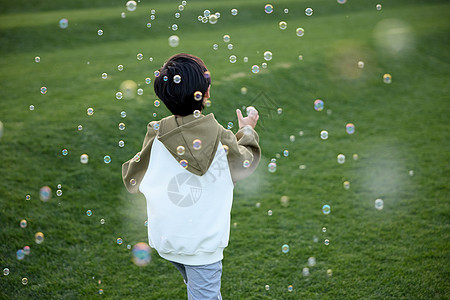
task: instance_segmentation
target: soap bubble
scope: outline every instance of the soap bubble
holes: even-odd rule
[[[266,13],[269,14],[271,14],[273,11],[273,6],[270,4],[265,5],[265,9],[264,7]]]
[[[41,232],[37,232],[35,235],[35,242],[38,244],[42,244],[44,240],[44,234]]]
[[[25,197],[28,202],[31,198],[31,196],[30,195],[26,195],[26,197]]]
[[[34,111],[35,108],[34,105],[30,105],[29,107],[30,111]]]
[[[122,92],[117,92],[115,95],[117,100],[119,100],[123,98],[123,96]]]
[[[69,155],[68,154],[68,150],[67,149],[63,149],[62,151],[62,155],[65,156]]]
[[[348,190],[349,188],[350,190],[350,182],[348,181],[344,181],[343,185],[344,189]]]
[[[285,244],[283,245],[282,246],[282,252],[284,253],[288,253],[289,251],[289,245]]]
[[[193,142],[193,149],[196,150],[200,150],[202,146],[202,141],[199,139],[195,139]]]
[[[150,18],[152,21],[155,20],[155,15],[151,15]]]
[[[289,139],[290,139],[291,142],[294,142],[295,140],[295,136],[293,135],[291,135]]]
[[[268,51],[264,52],[264,58],[266,61],[270,61],[272,58],[272,52]]]
[[[316,265],[316,261],[315,257],[309,257],[308,260],[308,265],[310,266],[314,266]]]
[[[282,30],[285,30],[287,27],[287,23],[285,21],[281,21],[279,24],[279,28]]]
[[[236,63],[237,59],[235,55],[231,55],[229,58],[229,61],[232,63]]]
[[[232,129],[234,125],[233,122],[228,122],[227,127],[227,129]]]
[[[243,60],[244,62],[248,62],[248,57],[244,57]]]
[[[83,130],[83,126],[82,125],[78,125],[77,129],[79,130],[77,131],[82,131]]]
[[[283,153],[284,156],[287,157],[289,156],[289,151],[288,150],[284,150]]]
[[[63,29],[66,29],[68,26],[68,20],[65,18],[64,18],[60,20],[59,23],[59,27]]]
[[[194,99],[197,101],[199,101],[203,99],[203,96],[201,92],[200,91],[196,91],[194,94]]]
[[[355,131],[355,125],[351,123],[347,123],[349,124],[346,124],[346,132],[349,134],[353,134]]]
[[[208,107],[212,106],[211,105],[211,101],[210,100],[206,100],[205,102],[205,106]]]
[[[88,217],[92,216],[92,211],[90,210],[88,210],[87,209],[86,214]]]
[[[168,76],[164,76],[163,79],[164,81],[168,81]]]
[[[171,27],[173,31],[179,30],[178,29],[178,25],[177,24],[173,24]]]
[[[137,93],[139,96],[143,95],[143,89],[141,88],[140,87],[137,91]]]
[[[23,285],[27,285],[28,284],[28,280],[25,276],[25,278],[22,278],[22,283]]]
[[[107,73],[102,73],[101,77],[103,78],[101,79],[107,79],[108,75]]]
[[[268,210],[267,214],[269,215],[267,216],[272,216],[273,214],[272,210]]]
[[[205,17],[209,17],[211,14],[210,10],[204,10],[203,14]]]
[[[387,73],[383,75],[383,82],[387,84],[390,84],[392,81],[392,76],[389,74]]]
[[[313,13],[313,9],[311,8],[306,8],[305,11],[306,16],[311,16]]]
[[[123,65],[118,65],[117,69],[119,70],[117,71],[123,71],[123,67],[124,69]]]
[[[103,219],[100,219],[100,223],[101,225],[105,224],[105,219],[101,218]]]
[[[125,130],[125,124],[121,122],[122,123],[119,123],[118,127],[120,128],[118,129],[122,131]]]
[[[270,288],[270,286],[269,285],[265,285],[265,290],[267,290],[267,292]]]
[[[161,106],[160,105],[160,100],[156,99],[154,102],[154,106],[157,107]]]
[[[266,69],[267,67],[267,63],[263,62],[265,63],[262,63],[261,67],[262,65],[262,68]]]
[[[229,43],[231,38],[230,37],[229,35],[224,35],[223,37],[223,41],[227,43]]]
[[[318,99],[317,98],[314,102],[314,109],[317,111],[322,111],[324,107],[324,102],[322,100]]]
[[[328,246],[330,242],[329,239],[325,239],[324,241],[324,245]]]
[[[146,26],[148,27],[146,28],[151,28],[152,25],[149,21]]]
[[[326,273],[327,273],[328,276],[332,276],[332,270],[330,269],[328,269]]]
[[[103,35],[103,30],[99,29],[97,32],[98,35],[101,36]]]
[[[304,34],[304,29],[302,28],[297,28],[296,30],[296,34],[297,36],[302,37]]]
[[[303,60],[303,56],[301,55],[299,55],[298,58],[299,60]]]
[[[137,7],[137,5],[136,1],[132,0],[131,0],[126,3],[126,7],[128,11],[135,11]]]
[[[168,38],[169,46],[172,47],[177,47],[179,44],[180,40],[178,36],[177,35],[173,35]]]
[[[305,277],[310,275],[309,268],[305,267],[304,267],[302,271],[302,275],[305,276]]]
[[[35,57],[35,62],[38,63],[40,62],[40,57],[38,56]]]
[[[218,44],[213,44],[213,50],[217,50],[218,48]]]
[[[63,193],[61,189],[59,189],[56,191],[56,195],[59,197],[62,196]]]
[[[121,115],[122,118],[126,118],[127,114],[125,111],[122,111],[120,115]]]
[[[88,163],[88,159],[89,159],[87,154],[82,154],[80,157],[80,161],[82,164],[86,164]]]
[[[251,164],[249,160],[244,160],[243,165],[244,168],[249,168]]]
[[[42,94],[46,94],[47,92],[47,87],[44,86],[40,88],[41,95]]]
[[[253,65],[252,68],[252,73],[255,73],[253,74],[259,73],[259,66],[257,65]]]
[[[378,4],[377,3],[376,8],[379,12],[382,8],[382,5],[381,4]]]
[[[216,24],[218,20],[217,16],[215,14],[211,14],[213,15],[210,15],[208,19],[210,24]]]
[[[268,165],[268,170],[270,173],[274,173],[275,172],[277,168],[277,164],[273,162],[270,162]]]
[[[337,161],[340,165],[341,164],[345,163],[345,155],[343,154],[339,154],[337,157]]]
[[[188,167],[188,163],[187,160],[182,160],[179,162],[181,166],[182,167],[185,169]]]
[[[181,16],[179,12],[176,12],[175,14],[175,18],[180,18],[180,16]]]
[[[156,70],[155,72],[154,70],[154,75],[155,77],[159,77],[160,75],[160,71]]]
[[[48,186],[44,186],[42,187],[41,187],[39,192],[40,196],[40,199],[45,202],[48,202],[46,201],[50,200],[52,191],[51,192],[51,188]]]
[[[151,83],[151,78],[147,77],[146,79],[145,77],[145,82],[147,85]]]
[[[4,276],[8,276],[10,272],[9,268],[4,268],[3,270],[3,274]]]
[[[126,17],[126,13],[125,12],[121,12],[121,17],[124,18]]]
[[[289,13],[289,9],[287,8],[285,8],[284,11],[285,14],[288,14]]]
[[[107,156],[104,156],[104,163],[109,164],[111,161],[111,157],[109,155],[105,155]]]
[[[246,95],[248,91],[249,90],[245,87],[242,87],[241,90],[241,94]]]
[[[123,241],[122,238],[117,238],[116,242],[118,245],[122,245]]]
[[[323,213],[327,215],[330,214],[331,210],[331,209],[330,205],[326,205],[328,204],[324,205],[323,204],[322,211]]]
[[[130,178],[130,184],[133,186],[135,186],[137,182],[136,181],[133,177],[131,180]]]
[[[142,53],[138,53],[136,57],[137,57],[138,60],[142,60],[143,58],[143,54]]]
[[[238,10],[236,9],[231,9],[231,13],[234,17],[235,16],[238,14]]]
[[[181,145],[179,146],[178,146],[176,150],[177,150],[177,154],[181,156],[182,155],[184,155],[185,151],[185,147]]]
[[[133,246],[132,251],[133,257],[132,259],[133,263],[140,267],[145,266],[149,264],[151,260],[150,249],[149,245],[146,243],[140,242]]]
[[[20,221],[20,227],[22,228],[26,228],[27,226],[27,221],[24,219]]]
[[[342,4],[344,4],[348,1],[346,0],[337,0],[337,3]]]
[[[354,153],[356,154],[353,154],[353,160],[356,160],[354,161],[358,160],[359,157],[358,154]]]
[[[87,114],[90,116],[92,116],[94,113],[94,109],[92,108],[88,108],[87,110]]]
[[[358,61],[357,65],[358,63],[358,68],[362,69],[362,67],[363,69],[365,65],[363,61]]]
[[[199,110],[195,110],[193,113],[193,116],[196,118],[200,117],[201,113]]]
[[[181,76],[179,75],[175,75],[173,78],[173,82],[177,84],[179,84],[181,81]]]
[[[414,171],[413,170],[409,170],[408,174],[410,175],[408,176],[412,176],[410,177],[414,176]]]
[[[231,50],[233,49],[233,44],[228,44],[227,47],[230,51]]]
[[[217,18],[220,18],[221,14],[218,12],[216,12],[215,15]]]
[[[326,140],[328,137],[328,132],[324,130],[323,129],[320,133],[320,136],[322,140]]]
[[[322,227],[322,231],[324,234],[327,230],[327,228],[326,227]]]
[[[384,201],[381,199],[376,199],[375,202],[375,208],[378,210],[382,210],[384,206]]]
[[[124,147],[125,144],[123,140],[120,140],[118,143],[119,147],[122,147],[120,148]]]
[[[288,292],[292,292],[293,291],[293,287],[294,286],[290,285],[288,287]]]

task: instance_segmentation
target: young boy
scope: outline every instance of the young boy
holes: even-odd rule
[[[154,81],[154,89],[156,94],[173,114],[159,121],[149,123],[141,151],[132,159],[122,165],[123,182],[130,193],[144,193],[147,204],[149,244],[165,259],[171,262],[181,273],[187,286],[188,299],[221,299],[220,293],[223,251],[229,240],[230,220],[234,183],[250,175],[256,168],[260,159],[259,137],[254,130],[259,117],[256,109],[249,109],[249,117],[243,117],[240,110],[236,111],[240,129],[235,135],[229,130],[224,129],[215,119],[213,114],[203,115],[201,113],[210,94],[211,81],[209,72],[201,59],[190,54],[178,54],[173,56],[163,65]]]

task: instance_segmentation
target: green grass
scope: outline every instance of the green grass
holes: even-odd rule
[[[186,293],[182,278],[176,269],[153,252],[151,264],[143,268],[133,265],[127,246],[147,241],[145,201],[143,197],[127,194],[121,180],[121,165],[140,149],[148,122],[168,115],[167,108],[152,106],[155,98],[152,86],[144,82],[172,53],[187,52],[200,56],[210,69],[213,81],[210,111],[224,127],[230,121],[236,122],[234,109],[251,104],[260,109],[261,121],[257,128],[260,135],[263,158],[255,174],[236,185],[232,216],[231,237],[223,262],[222,293],[225,299],[369,299],[392,298],[415,299],[444,299],[450,296],[449,282],[449,130],[450,6],[446,1],[352,1],[342,6],[333,1],[274,1],[275,12],[269,16],[263,12],[265,1],[189,1],[179,20],[174,17],[180,1],[142,1],[135,13],[127,12],[125,20],[120,17],[125,1],[0,1],[0,84],[2,92],[0,118],[5,128],[0,141],[1,164],[0,173],[0,268],[9,267],[10,275],[0,277],[1,299],[183,299]],[[373,32],[377,24],[384,19],[400,19],[406,29],[396,31],[410,36],[410,45],[396,54],[376,42]],[[122,81],[133,79],[144,91],[144,95],[128,100],[115,100]],[[205,9],[222,12],[218,24],[202,24],[195,19]],[[265,50],[272,50],[273,58],[259,74],[251,74],[251,65],[262,63]],[[174,23],[179,25],[180,46],[170,48],[166,39],[175,32],[167,28]],[[46,185],[54,190],[50,202],[39,201],[39,188]],[[311,255],[318,261],[306,278],[301,273]],[[32,253],[20,262],[14,254],[27,244]],[[325,111],[314,112],[313,101],[318,98],[325,100]],[[266,164],[278,155],[277,172],[269,174]],[[34,234],[39,231],[45,233],[45,242],[39,245],[34,242]],[[228,50],[221,38],[228,33],[235,48]],[[62,18],[69,18],[69,28],[60,30],[57,22]],[[356,134],[347,135],[345,125],[350,122],[356,125]],[[384,210],[378,211],[373,206],[376,198],[384,199]],[[146,28],[151,9],[157,9],[151,29]],[[83,166],[78,159],[83,152],[89,154],[89,163]],[[382,75],[392,73],[392,84],[383,84]],[[335,161],[339,153],[346,154],[346,162],[341,165]],[[302,39],[294,34],[297,26],[306,29]],[[325,204],[331,205],[331,213],[325,216],[320,209]],[[320,140],[320,130],[329,131],[329,140]],[[289,24],[284,32],[277,27],[282,19]],[[239,57],[236,65],[228,62],[231,53]],[[57,184],[62,184],[63,196],[55,196]],[[314,8],[313,16],[305,17],[305,7]],[[285,194],[290,203],[284,207],[279,200]],[[288,254],[281,253],[282,244],[291,246]],[[18,225],[22,218],[29,222],[24,230]],[[40,86],[48,86],[48,94],[40,95]],[[230,8],[238,8],[240,14],[231,17]],[[102,163],[105,155],[113,157],[110,164]],[[346,179],[352,184],[348,191],[342,187]],[[120,122],[127,123],[124,132],[117,129]],[[94,107],[94,116],[85,114],[88,107]],[[363,70],[356,67],[359,60],[366,62]],[[137,52],[145,54],[142,62],[136,59]],[[120,247],[115,242],[119,236],[125,241]],[[20,282],[24,276],[30,281],[25,287]],[[117,147],[120,139],[125,140],[125,148]],[[104,36],[96,36],[97,29],[104,29]],[[384,6],[380,12],[374,8],[378,2]],[[122,110],[128,112],[125,120],[119,116]],[[249,93],[241,95],[241,87],[247,87]],[[119,64],[124,64],[124,72],[116,71]],[[108,72],[108,80],[100,79],[103,72]],[[290,151],[288,158],[281,155],[286,148]],[[69,150],[69,156],[61,156],[64,148]],[[34,56],[40,56],[42,62],[34,63]],[[328,247],[323,244],[325,237],[331,241]],[[88,209],[94,211],[91,217],[85,216]],[[213,43],[220,45],[217,51],[212,50]],[[297,138],[290,143],[290,134]],[[359,160],[351,159],[356,152]]]

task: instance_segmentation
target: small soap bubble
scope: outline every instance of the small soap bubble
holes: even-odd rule
[[[222,146],[224,150],[226,155],[228,155],[229,147],[226,145],[222,145]]]
[[[319,237],[315,236],[314,235],[313,240],[316,244],[317,243],[319,239],[317,238]]]
[[[378,4],[377,3],[376,8],[379,12],[382,8],[382,5],[381,4]]]
[[[354,161],[358,160],[359,157],[358,154],[354,153],[356,154],[353,154],[353,160],[356,160]]]
[[[180,40],[178,36],[177,35],[173,35],[168,38],[169,46],[172,47],[177,47],[179,44]],[[155,75],[157,78],[156,74]]]
[[[40,200],[44,202],[46,202],[51,199],[52,192],[51,188],[48,186],[44,186],[42,187],[41,187],[39,192],[40,196]]]
[[[159,107],[161,102],[159,101],[161,100],[156,99],[154,102],[154,106],[157,107]]]
[[[283,156],[288,157],[289,155],[289,151],[288,150],[284,150],[283,152]]]
[[[57,189],[61,189],[62,187],[61,183],[60,185],[59,183],[57,186]]]
[[[330,205],[323,205],[322,210],[323,213],[327,215],[330,214],[331,210],[331,209]]]
[[[270,61],[272,58],[272,52],[268,51],[264,52],[264,58],[266,61]]]
[[[184,5],[179,5],[178,9],[180,10],[178,11],[183,11],[184,9]]]
[[[229,35],[224,35],[223,37],[223,41],[227,43],[229,43],[231,38],[230,37]]]
[[[298,58],[299,60],[303,60],[303,55],[299,55]]]
[[[177,31],[178,29],[178,25],[177,24],[173,24],[171,27],[173,31]]]
[[[347,123],[349,124],[346,124],[346,132],[349,134],[353,134],[355,131],[355,125],[351,123]]]
[[[329,239],[325,239],[324,241],[324,245],[328,246],[330,242]]]
[[[78,125],[77,129],[78,131],[82,131],[83,130],[83,126],[82,125]]]
[[[130,185],[135,186],[137,182],[136,181],[133,177],[131,180],[130,178]]]
[[[414,176],[414,171],[413,170],[409,170],[408,174],[410,175],[408,176],[412,176],[410,177]]]
[[[147,28],[151,28],[152,24],[149,22],[146,24]]]
[[[121,18],[126,18],[126,13],[125,12],[121,12]]]
[[[244,160],[243,165],[244,168],[249,168],[251,164],[249,160]]]
[[[30,195],[26,195],[25,199],[28,201],[32,198],[31,197]]]
[[[122,238],[117,238],[116,242],[118,245],[122,245],[123,241]]]
[[[227,129],[232,129],[234,125],[233,122],[228,122],[227,127]]]
[[[136,57],[137,57],[138,60],[142,60],[143,58],[143,54],[142,53],[138,53]]]
[[[26,228],[27,226],[27,221],[24,219],[20,221],[20,227],[22,228]]]
[[[22,278],[22,283],[23,285],[27,285],[28,283],[28,279],[26,278]]]
[[[30,111],[34,111],[35,108],[34,105],[30,105],[29,108]]]
[[[280,201],[281,205],[286,207],[287,205],[288,207],[289,201],[289,197],[285,195],[283,195],[280,199]]]
[[[252,68],[252,73],[255,73],[253,74],[259,73],[259,66],[257,65],[253,65]]]
[[[180,156],[185,154],[185,147],[181,145],[179,146],[178,146],[176,150],[177,150],[177,154],[180,155]]]
[[[204,10],[203,14],[205,17],[209,17],[211,13],[210,10]]]
[[[201,113],[199,110],[195,110],[193,113],[193,116],[196,118],[200,117]]]
[[[44,234],[41,232],[37,232],[35,235],[35,242],[38,244],[42,244],[44,240]]]
[[[88,163],[88,159],[89,159],[87,154],[82,154],[80,157],[80,161],[82,164],[86,164]]]
[[[121,124],[120,122],[118,126],[119,130],[123,131],[124,129],[125,131],[125,124],[121,122]]]
[[[47,87],[44,86],[40,88],[41,95],[42,94],[46,94],[47,92]]]
[[[344,181],[343,185],[344,189],[349,190],[350,188],[350,182],[348,181]]]
[[[155,117],[158,115],[155,113],[153,113],[152,116]]]
[[[123,65],[118,65],[117,69],[119,70],[117,71],[123,71],[124,67]]]
[[[175,14],[175,18],[180,18],[180,16],[181,16],[179,12],[176,12]]]
[[[137,7],[137,5],[136,1],[132,0],[131,0],[126,3],[126,7],[128,11],[135,11]]]
[[[316,261],[315,257],[309,257],[308,260],[308,265],[311,267],[316,265]]]
[[[261,63],[263,64],[261,65],[263,69],[266,69],[267,67],[267,63],[263,62],[265,63]]]
[[[151,21],[155,20],[156,16],[155,18],[155,15],[151,15],[150,18],[150,20],[153,20]]]
[[[272,216],[273,213],[272,210],[268,210],[267,214],[269,215],[267,216]]]
[[[217,16],[215,14],[211,14],[213,15],[210,15],[208,19],[210,24],[216,24],[218,20]]]
[[[293,287],[294,286],[290,285],[288,287],[288,292],[292,292],[293,291]]]
[[[246,95],[248,91],[249,90],[245,87],[242,87],[241,90],[241,94]]]
[[[56,191],[56,195],[59,197],[62,196],[63,193],[61,189],[59,189]]]
[[[151,78],[147,77],[145,80],[145,82],[146,84],[150,84],[151,82]]]
[[[359,66],[357,67],[361,69],[364,68],[365,65],[363,61],[358,61],[357,65]]]
[[[384,201],[381,199],[376,199],[375,202],[375,208],[378,210],[382,210],[384,206]]]
[[[173,81],[174,83],[179,84],[181,81],[181,76],[177,74],[177,76],[176,74],[173,78]]]
[[[264,8],[264,9],[267,14],[271,14],[273,11],[273,6],[270,4],[266,4]]]
[[[194,99],[197,101],[199,101],[203,99],[203,96],[201,92],[200,91],[196,91],[194,94]]]
[[[230,63],[236,63],[237,59],[235,55],[231,55],[229,58]]]
[[[10,272],[9,268],[4,268],[3,270],[3,274],[4,276],[8,276]]]
[[[156,12],[156,10],[154,9],[153,10],[152,8],[151,13],[153,16]]]
[[[41,59],[39,58],[41,57],[37,56],[35,58],[35,62],[38,63],[39,63]]]
[[[284,11],[285,14],[288,14],[289,13],[289,9],[287,8],[285,8]]]
[[[282,252],[284,253],[288,253],[289,251],[289,245],[285,244],[283,245],[282,246]]]
[[[300,166],[299,164],[299,169],[302,170],[306,169],[306,165],[301,164]]]
[[[100,224],[103,225],[105,224],[105,219],[101,218],[103,219],[100,219]]]
[[[123,140],[120,140],[118,143],[119,147],[123,148],[125,144]]]
[[[302,275],[305,276],[305,277],[310,275],[309,268],[305,267],[304,267],[302,271]]]
[[[156,124],[152,124],[154,125],[152,126],[155,131],[159,130],[160,126],[160,124],[158,123],[154,123]]]
[[[138,90],[137,88],[137,93],[139,96],[143,95],[143,90],[144,89],[140,88]]]
[[[185,169],[188,167],[188,163],[187,160],[182,160],[179,162],[181,166],[182,167]]]
[[[324,102],[322,100],[318,99],[317,98],[314,102],[314,109],[317,111],[322,111],[324,108]]]
[[[121,111],[121,113],[120,114],[122,118],[126,118],[127,114],[125,111]]]
[[[296,35],[300,37],[304,36],[304,29],[302,28],[297,28],[296,31]]]
[[[277,164],[273,162],[272,162],[268,164],[268,170],[271,174],[272,173],[276,172],[277,166]]]
[[[133,246],[132,251],[133,256],[132,260],[134,264],[141,267],[149,264],[151,260],[150,249],[150,247],[148,243],[140,242]],[[131,249],[131,245],[129,245],[130,247]]]
[[[62,151],[62,155],[65,156],[69,155],[68,154],[68,150],[67,149],[63,149]]]
[[[232,50],[233,48],[233,43],[232,45],[231,43],[227,45],[228,50]]]
[[[344,4],[348,1],[346,0],[337,0],[337,3],[342,4]]]
[[[238,14],[238,10],[236,9],[231,9],[231,13],[234,17],[235,16]]]
[[[103,161],[104,159],[104,163],[109,164],[111,161],[111,157],[109,155],[105,155]]]
[[[337,161],[340,165],[341,164],[345,163],[345,155],[343,154],[339,154],[337,157]]]
[[[311,8],[306,8],[305,11],[305,15],[307,16],[311,16],[313,13],[313,9]]]
[[[102,36],[103,34],[103,30],[99,29],[97,32],[98,36]]]
[[[289,139],[290,139],[291,142],[294,142],[295,140],[295,136],[293,135],[291,135]]]
[[[104,293],[103,289],[99,289],[98,294],[102,295]]]
[[[163,79],[166,83],[168,80],[168,76],[164,76]]]
[[[326,272],[329,277],[333,276],[332,275],[332,270],[330,269],[328,269],[327,272]]]
[[[209,19],[208,17],[202,16],[201,17],[201,22],[203,23],[207,23]]]
[[[265,285],[265,290],[268,290],[266,291],[270,290],[270,286],[269,285]]]
[[[68,26],[68,20],[65,18],[64,18],[60,20],[59,23],[59,27],[62,29],[66,29]]]
[[[390,84],[392,81],[392,76],[389,74],[387,73],[383,75],[383,82],[387,84]]]
[[[285,30],[287,27],[287,23],[285,21],[281,21],[279,24],[279,28],[282,30]]]
[[[106,73],[102,73],[101,77],[103,78],[101,79],[107,79],[108,78],[108,74]]]
[[[325,233],[326,233],[327,229],[326,227],[322,227],[322,232]]]
[[[210,107],[212,103],[211,102],[210,100],[206,100],[205,102],[205,106],[208,107]]]
[[[218,44],[213,44],[213,50],[217,50],[218,48]]]
[[[88,108],[87,111],[87,115],[92,116],[94,113],[94,109],[92,108]]]
[[[196,150],[200,150],[202,146],[202,141],[199,139],[195,139],[193,142],[193,149]]]

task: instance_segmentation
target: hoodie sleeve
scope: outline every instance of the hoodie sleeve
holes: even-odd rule
[[[246,126],[242,128],[234,135],[232,131],[223,128],[221,136],[221,142],[224,147],[228,147],[228,152],[227,157],[233,182],[234,183],[247,177],[252,174],[258,165],[261,157],[261,151],[259,145],[259,137],[255,130],[250,126]]]
[[[147,127],[147,133],[144,140],[141,151],[137,153],[134,157],[126,162],[122,166],[122,176],[125,186],[130,193],[139,193],[139,186],[147,170],[149,163],[151,147],[155,138],[157,131],[152,127],[159,122],[150,122]]]

